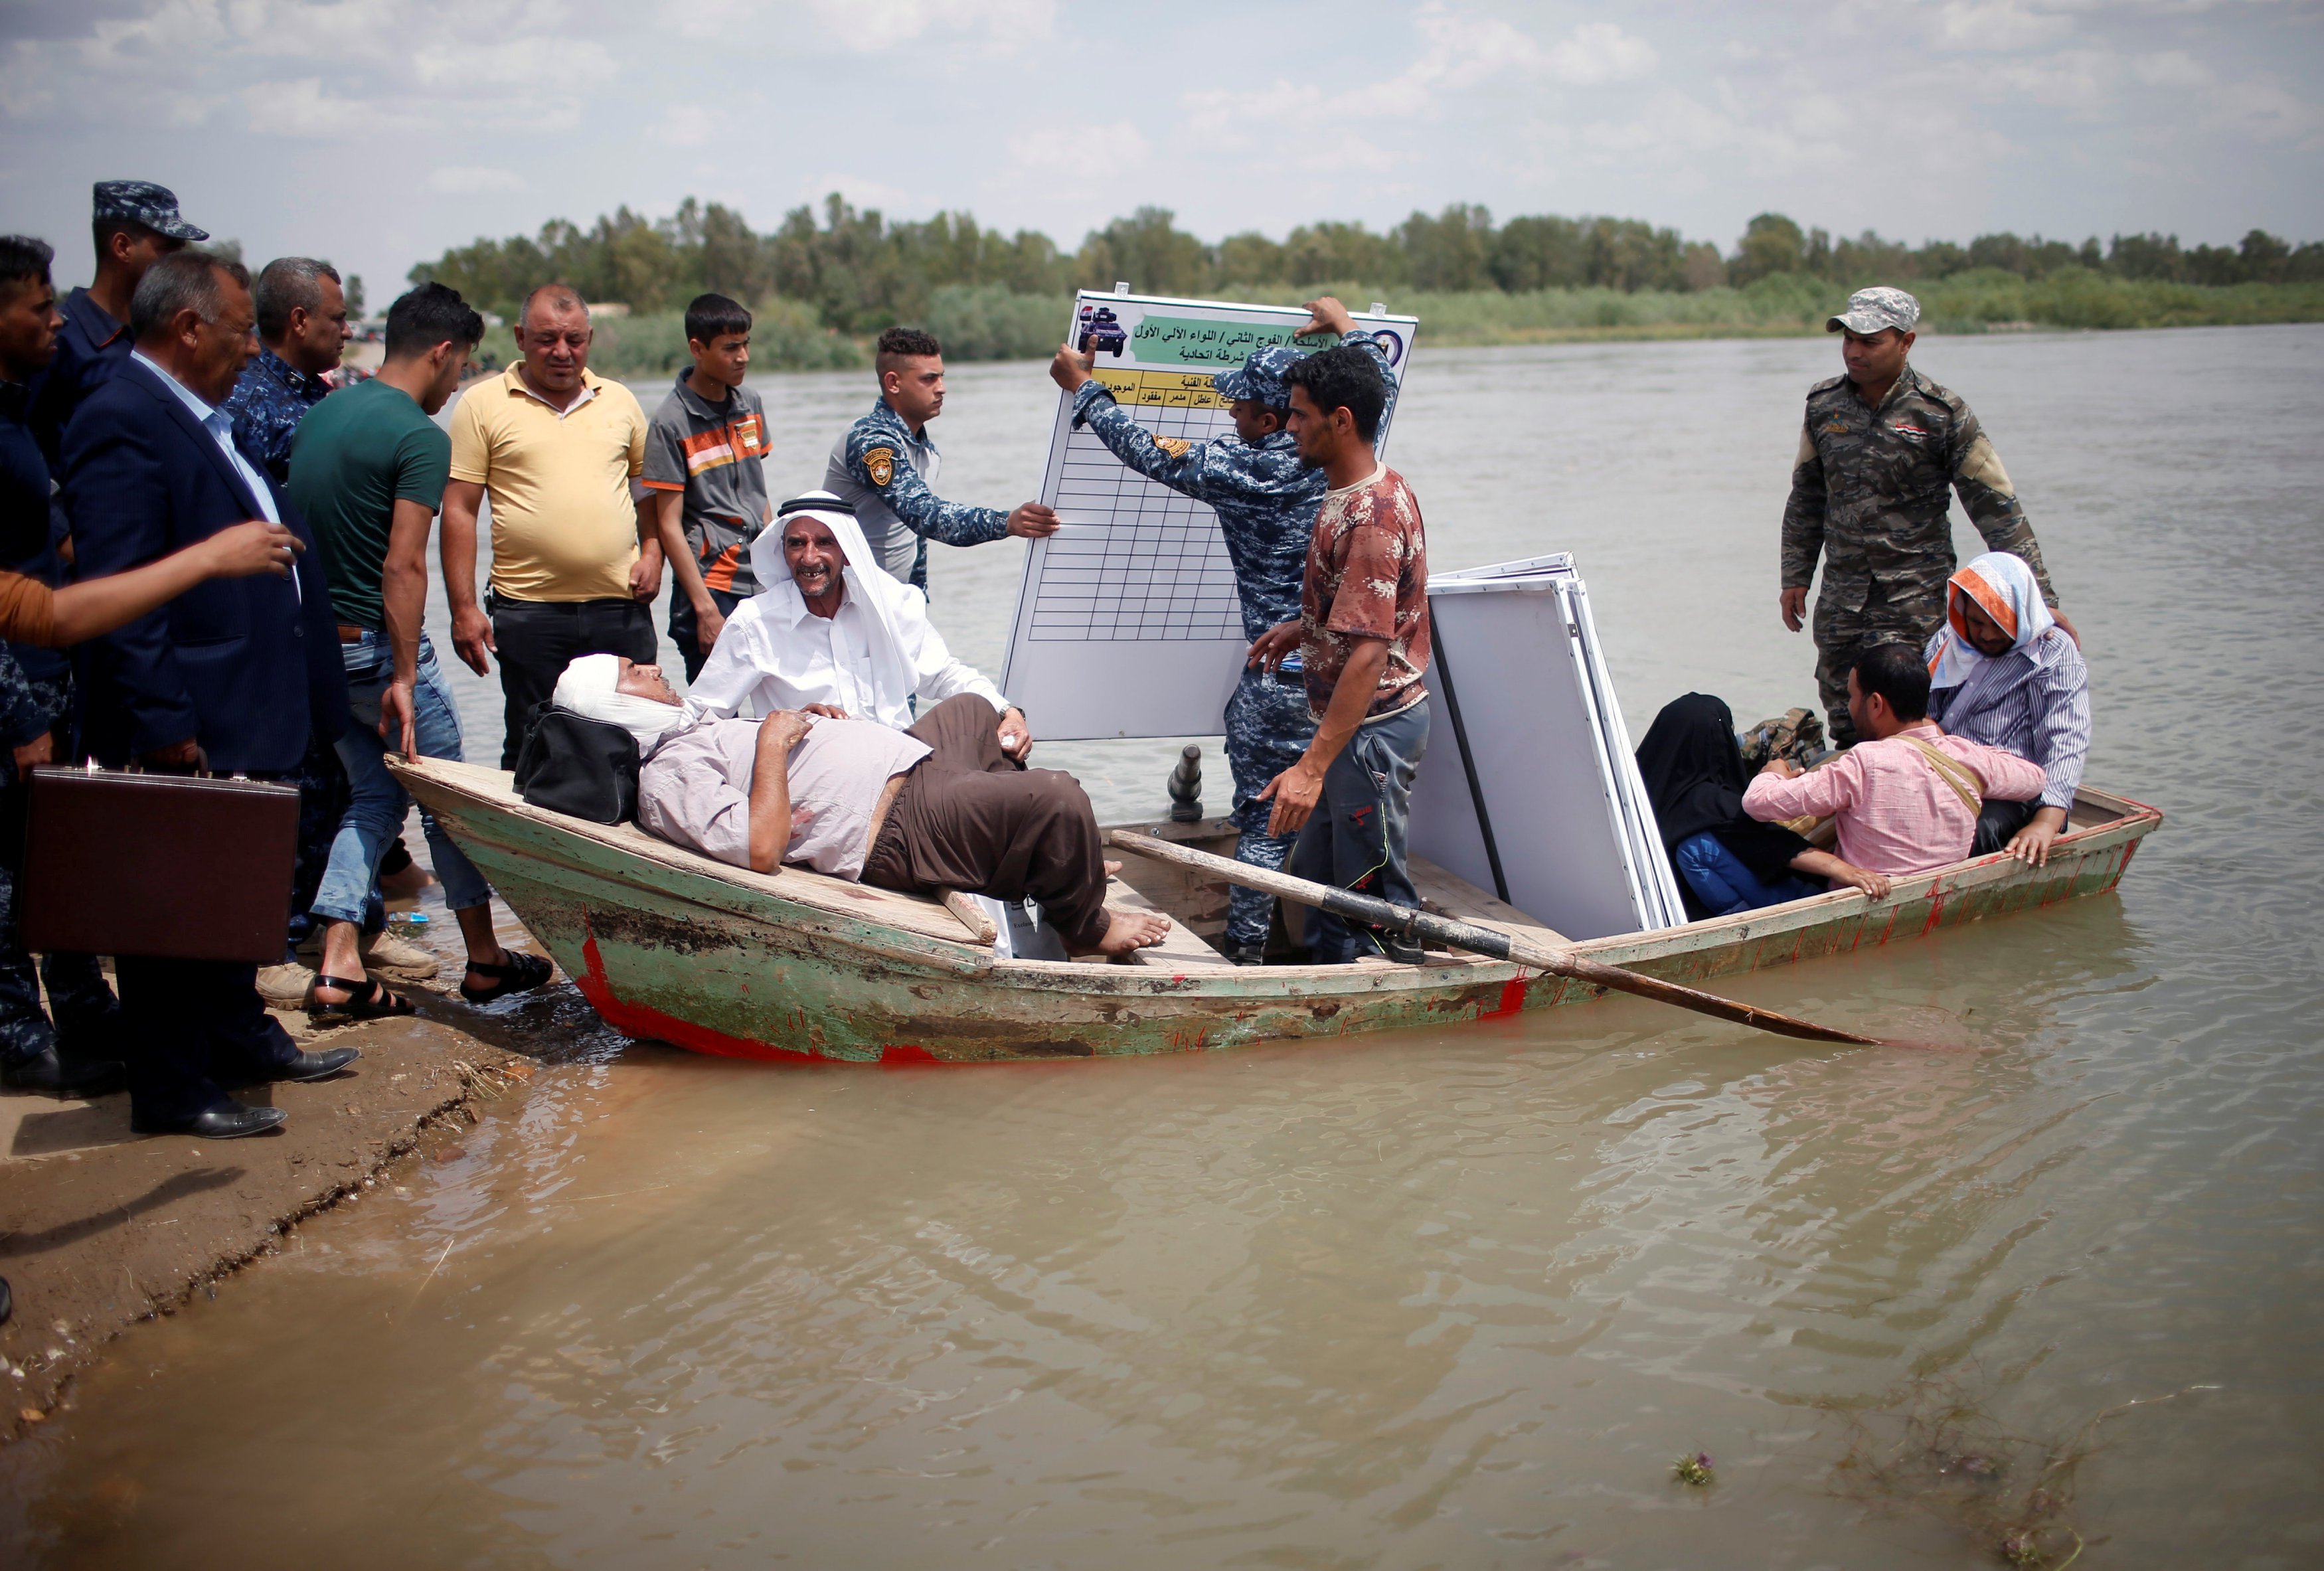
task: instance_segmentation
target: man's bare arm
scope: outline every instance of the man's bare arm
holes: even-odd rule
[[[750,858],[752,870],[771,873],[780,863],[790,836],[792,811],[788,785],[788,753],[812,724],[797,711],[775,711],[760,723],[749,800]]]
[[[630,570],[629,582],[633,598],[650,604],[659,593],[663,552],[659,523],[658,494],[648,489],[634,504],[640,555]]]
[[[1892,882],[1888,875],[1875,871],[1860,868],[1829,852],[1812,848],[1794,857],[1789,864],[1791,869],[1804,875],[1846,884],[1862,892],[1874,900],[1885,900],[1891,891]]]
[[[696,612],[696,640],[699,652],[706,656],[714,647],[724,620],[700,574],[699,568],[683,531],[683,492],[656,490],[653,494],[660,544],[676,584],[676,590]]]
[[[1275,777],[1259,794],[1260,799],[1273,801],[1268,831],[1270,836],[1286,835],[1302,828],[1319,799],[1325,773],[1358,729],[1377,694],[1379,679],[1390,657],[1388,639],[1359,636],[1341,674],[1323,718],[1299,762]]]
[[[249,520],[130,571],[85,580],[54,591],[49,646],[61,649],[102,634],[150,612],[211,578],[252,576],[265,571],[287,577],[304,544],[281,525]]]
[[[440,556],[456,652],[480,677],[492,673],[487,652],[497,652],[492,626],[478,603],[475,589],[477,519],[485,491],[482,482],[448,480],[443,500],[443,526]]]
[[[428,578],[426,550],[435,515],[424,504],[400,498],[392,504],[390,537],[383,568],[382,592],[385,628],[392,660],[391,681],[381,700],[380,735],[408,758],[415,755],[416,680],[419,642],[422,628]]]

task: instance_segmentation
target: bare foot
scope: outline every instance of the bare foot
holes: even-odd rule
[[[1158,945],[1164,941],[1169,930],[1168,919],[1157,912],[1128,911],[1107,907],[1108,925],[1095,952],[1106,956],[1128,955],[1138,949]]]

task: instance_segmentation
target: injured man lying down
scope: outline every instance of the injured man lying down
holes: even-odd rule
[[[1163,942],[1168,924],[1159,914],[1107,909],[1101,835],[1086,794],[1065,772],[1022,768],[1002,753],[996,711],[985,697],[963,693],[936,705],[908,729],[779,709],[755,722],[717,718],[678,698],[658,668],[606,653],[573,661],[557,684],[553,702],[588,718],[623,726],[636,738],[641,761],[637,821],[647,833],[731,864],[770,873],[780,862],[806,865],[827,875],[913,893],[951,889],[1039,903],[1070,954],[1122,955]]]

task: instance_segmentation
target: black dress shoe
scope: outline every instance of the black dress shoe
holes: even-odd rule
[[[354,1047],[339,1047],[318,1051],[301,1051],[294,1060],[281,1066],[264,1077],[272,1081],[307,1082],[326,1078],[337,1073],[360,1058],[360,1049]]]
[[[94,1097],[119,1091],[125,1083],[125,1068],[121,1063],[81,1060],[63,1061],[53,1047],[34,1057],[0,1071],[0,1083],[12,1090],[29,1091],[59,1097]]]
[[[281,1124],[288,1115],[281,1109],[269,1106],[253,1106],[229,1102],[225,1106],[208,1110],[189,1119],[162,1121],[133,1116],[132,1130],[140,1134],[186,1134],[203,1139],[235,1139],[268,1132]]]

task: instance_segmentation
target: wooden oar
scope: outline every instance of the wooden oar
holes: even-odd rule
[[[1809,1040],[1872,1046],[1902,1045],[1823,1026],[1543,946],[1495,930],[1220,857],[1137,831],[1116,829],[1107,835],[1111,845],[1136,855],[1176,864],[1392,932],[1416,942],[1423,939],[1609,989],[1623,992],[1775,1033]]]

